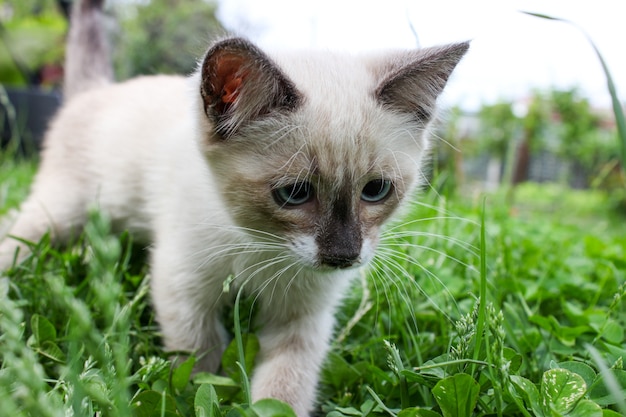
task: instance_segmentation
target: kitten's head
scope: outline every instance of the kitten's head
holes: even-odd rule
[[[269,56],[247,41],[237,37],[217,42],[208,52],[200,69],[205,151],[221,190],[222,197],[237,225],[265,236],[274,235],[284,242],[298,262],[312,268],[327,269],[346,268],[365,264],[372,258],[379,239],[380,228],[402,204],[423,179],[423,164],[428,149],[427,130],[434,114],[436,101],[453,69],[468,49],[467,42],[444,47],[360,57],[314,52]]]

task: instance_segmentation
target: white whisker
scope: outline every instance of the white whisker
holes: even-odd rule
[[[439,306],[428,292],[423,289],[411,274],[396,261],[391,254],[386,254],[382,251],[380,255],[380,261],[376,264],[382,267],[385,272],[385,277],[389,279],[399,291],[402,299],[406,307],[413,311],[414,304],[409,296],[406,284],[410,283],[412,287],[416,289],[429,303],[433,307],[449,320],[451,320],[450,315]],[[433,273],[421,264],[416,262],[409,262],[418,268],[422,271],[431,279],[439,284],[458,312],[458,306],[453,296],[442,281]],[[413,321],[416,329],[418,328],[415,318],[411,316],[411,321]],[[396,273],[402,274],[397,277]],[[410,315],[415,317],[415,314]]]
[[[449,254],[439,249],[426,245],[422,245],[415,243],[402,242],[404,243],[400,244],[405,248],[409,248],[422,250],[422,251],[434,253],[444,258],[455,262],[471,270],[475,269],[474,267],[456,257]],[[444,240],[450,241],[458,246],[460,246],[470,254],[477,258],[479,256],[478,252],[473,250],[474,248],[469,249],[464,242],[460,242],[452,238],[438,235],[434,235],[434,236]],[[387,245],[383,243],[381,247],[385,246],[390,247],[397,246],[395,245]],[[410,256],[399,251],[394,251],[399,254],[402,253],[407,257]]]

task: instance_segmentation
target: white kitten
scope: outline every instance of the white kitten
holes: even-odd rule
[[[152,297],[167,349],[198,352],[202,369],[215,371],[226,339],[219,319],[222,308],[240,288],[256,298],[261,353],[251,381],[253,398],[276,397],[291,404],[299,416],[307,416],[314,402],[319,368],[325,356],[333,328],[333,314],[352,277],[374,256],[381,227],[419,185],[428,145],[426,130],[433,116],[436,100],[455,66],[467,50],[467,42],[438,48],[363,56],[314,52],[269,55],[242,38],[228,38],[212,44],[195,74],[188,78],[168,76],[145,77],[101,87],[104,71],[72,71],[71,97],[49,128],[38,174],[9,234],[36,241],[49,230],[54,241],[63,243],[81,230],[89,208],[95,205],[108,214],[119,230],[127,229],[151,243]],[[75,7],[73,31],[98,21],[100,2],[84,0]],[[18,248],[20,260],[28,253],[28,247],[8,237],[0,243],[0,268],[9,267]],[[88,39],[75,36],[69,45],[70,55],[84,56]],[[234,276],[229,295],[223,292],[223,281]],[[89,91],[75,95],[81,85]]]

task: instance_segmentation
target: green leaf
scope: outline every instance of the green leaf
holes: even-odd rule
[[[37,350],[40,354],[56,362],[60,363],[64,363],[66,359],[64,352],[59,348],[57,344],[51,341],[44,341]]]
[[[221,414],[218,397],[213,386],[209,384],[202,384],[197,391],[194,400],[195,417],[216,417],[221,416]]]
[[[572,410],[576,404],[586,393],[587,387],[583,378],[579,375],[568,370],[559,368],[560,369],[551,369],[543,373],[540,390],[545,414],[550,416],[552,411],[560,414],[567,414]]]
[[[354,366],[350,364],[340,355],[332,351],[328,356],[326,360],[322,375],[323,375],[323,380],[338,389],[342,389],[353,384],[361,377],[361,373]]]
[[[619,386],[620,392],[616,392],[615,394],[608,389],[606,384],[602,375],[598,375],[592,386],[592,387],[589,393],[589,398],[601,406],[605,406],[617,404],[619,400],[615,395],[621,395],[621,398],[626,398],[626,370],[614,369],[610,372],[612,372]]]
[[[193,379],[195,384],[209,384],[214,386],[233,387],[239,387],[239,383],[231,378],[204,372],[195,375]]]
[[[526,11],[522,11],[522,13],[532,16],[545,19],[558,21],[561,20],[561,19],[544,14],[533,12]]]
[[[558,363],[558,368],[566,369],[579,375],[583,378],[585,382],[587,387],[592,387],[593,383],[596,378],[596,373],[594,369],[590,366],[582,362],[574,361],[568,361],[564,362]]]
[[[113,404],[111,400],[111,392],[108,387],[106,382],[103,378],[103,376],[100,372],[92,373],[90,371],[90,374],[84,382],[84,387],[86,391],[85,397],[87,397],[103,405],[111,406]]]
[[[150,389],[153,391],[160,392],[167,392],[170,388],[170,382],[162,379],[156,379],[152,384]]]
[[[617,345],[621,344],[624,339],[624,330],[620,324],[614,320],[608,319],[606,323],[602,329],[601,337],[608,342]]]
[[[415,407],[413,408],[409,408],[405,409],[398,413],[397,417],[441,417],[441,414],[438,413],[431,410]]]
[[[222,358],[222,367],[225,373],[235,381],[239,381],[241,378],[240,368],[236,365],[239,360],[239,354],[236,339],[233,339],[224,352]],[[257,337],[253,334],[243,334],[243,341],[245,361],[245,368],[248,375],[252,373],[256,356],[260,349],[260,345]]]
[[[445,417],[467,417],[471,416],[477,402],[480,389],[479,385],[469,374],[461,373],[444,379],[437,383],[432,392]]]
[[[602,412],[602,416],[605,417],[623,417],[622,415],[612,410],[608,409],[603,409]]]
[[[414,382],[432,388],[435,384],[441,380],[441,378],[435,376],[429,375],[424,375],[411,370],[405,369],[399,373],[405,377],[406,377],[407,381]]]
[[[49,341],[56,341],[57,335],[56,330],[49,320],[45,317],[38,314],[34,314],[31,318],[31,326],[36,345],[41,346],[44,342]]]
[[[226,415],[226,417],[257,417],[255,413],[251,412],[249,409],[245,409],[238,405],[236,405],[228,411]]]
[[[525,405],[533,411],[536,416],[542,416],[544,415],[541,403],[538,389],[531,381],[523,377],[515,375],[511,375],[510,379],[514,386],[517,393],[524,401]]]
[[[337,407],[336,410],[341,416],[362,416],[363,413],[359,410],[353,407]]]
[[[547,317],[538,315],[532,315],[528,318],[530,322],[536,324],[556,337],[566,346],[573,346],[575,343],[577,338],[591,329],[588,325],[571,327],[562,325],[555,317],[551,315]]]
[[[509,373],[517,372],[521,366],[523,361],[523,357],[513,349],[504,346],[503,351],[503,357],[510,362],[509,365]]]
[[[360,407],[360,411],[362,415],[367,416],[375,409],[377,405],[376,404],[372,399],[367,399],[362,403]]]
[[[426,376],[431,376],[443,379],[449,375],[446,369],[445,365],[437,366],[436,365],[449,362],[453,359],[450,354],[446,353],[425,362],[420,368],[420,374]]]
[[[182,391],[186,386],[189,382],[195,363],[196,362],[195,357],[191,356],[176,367],[173,372],[171,382],[173,387],[178,391]]]
[[[133,402],[134,417],[153,417],[158,416],[169,417],[173,417],[177,416],[175,400],[167,394],[154,391],[144,391],[136,396]]]
[[[386,412],[391,415],[394,415],[393,411],[389,409],[381,399],[377,393],[370,387],[366,385],[366,389],[368,392],[372,397],[374,401],[380,409]]]
[[[276,399],[263,399],[258,401],[251,406],[251,410],[259,417],[297,417],[295,413],[289,405],[283,402]]]
[[[602,417],[603,413],[601,407],[593,401],[589,400],[583,399],[576,404],[575,408],[571,412],[566,415],[569,417]]]

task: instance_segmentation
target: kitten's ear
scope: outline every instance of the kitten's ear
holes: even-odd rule
[[[282,72],[277,65],[258,48],[247,40],[239,38],[230,38],[216,43],[208,51],[201,66],[201,92],[205,113],[214,123],[217,133],[223,138],[227,138],[233,134],[246,122],[278,111],[295,109],[301,101],[301,97],[295,86]]]
[[[436,101],[445,86],[450,75],[469,47],[469,42],[465,42],[439,47],[428,48],[396,55],[380,69],[382,80],[375,93],[378,100],[386,106],[399,111],[414,114],[421,122],[427,122],[433,117]]]

